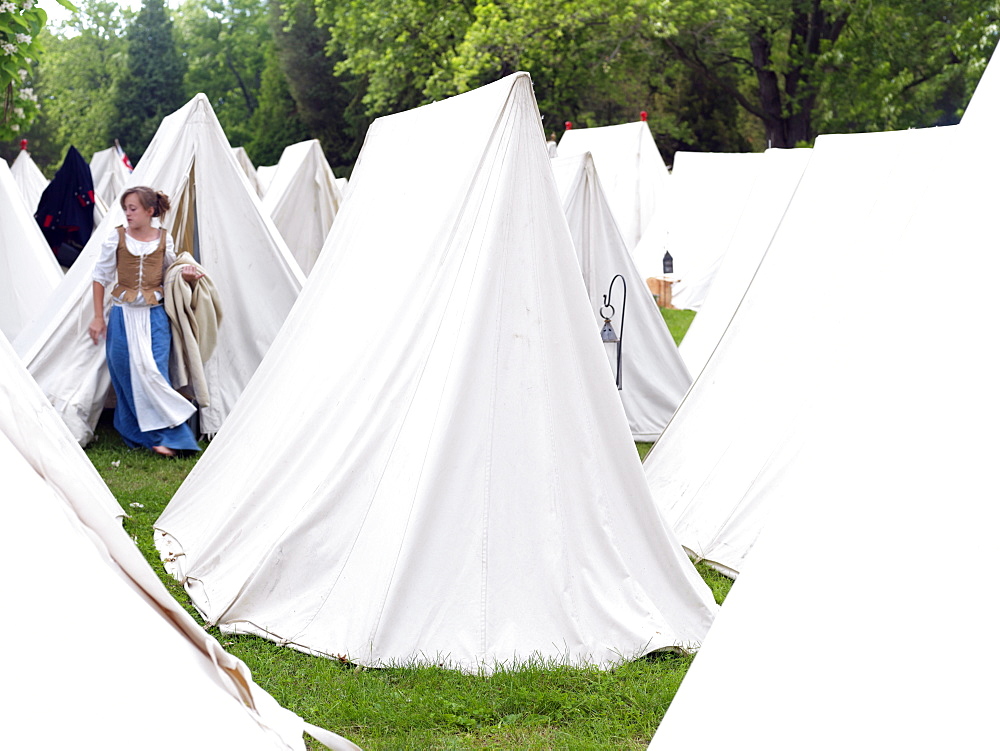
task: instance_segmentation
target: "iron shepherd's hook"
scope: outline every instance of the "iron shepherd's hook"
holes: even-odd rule
[[[616,348],[616,385],[620,391],[622,387],[622,342],[624,331],[624,325],[627,297],[627,284],[621,274],[617,274],[612,278],[607,295],[603,295],[603,304],[598,313],[609,323],[615,312],[615,308],[610,302],[615,282],[620,279],[622,284],[623,291],[622,298],[622,313]],[[605,315],[603,311],[608,307],[611,311],[610,316]]]

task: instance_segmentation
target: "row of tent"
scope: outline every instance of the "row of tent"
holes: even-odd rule
[[[969,607],[991,608],[943,558],[944,540],[961,539],[977,564],[984,563],[994,516],[988,482],[997,362],[984,336],[992,316],[994,158],[988,140],[997,122],[1000,85],[989,68],[961,125],[920,131],[821,137],[813,150],[767,151],[712,217],[705,268],[714,279],[701,304],[706,328],[693,383],[643,466],[635,457],[625,388],[618,398],[594,324],[603,318],[587,269],[606,291],[605,257],[589,258],[574,233],[572,204],[605,180],[596,149],[572,167],[550,162],[527,74],[516,74],[471,93],[374,122],[352,178],[350,191],[307,281],[296,294],[209,448],[157,522],[157,546],[207,622],[228,632],[257,634],[312,654],[348,656],[363,664],[384,665],[413,659],[487,671],[531,656],[604,665],[656,649],[704,647],[652,745],[695,740],[719,748],[757,736],[784,748],[822,738],[842,746],[870,723],[880,737],[918,746],[981,734],[989,696],[969,676],[989,677],[1000,662],[983,625],[968,625]],[[249,187],[218,197],[240,169],[227,144],[195,148],[223,137],[203,97],[194,100],[203,117],[165,122],[133,177],[192,196],[202,245],[245,194],[246,214],[264,235],[270,221]],[[976,665],[956,660],[934,678],[952,688],[929,713],[916,654],[959,626]],[[920,318],[931,261],[942,278],[962,288],[962,307],[953,317]],[[683,549],[740,578],[720,614]],[[864,663],[844,672],[841,651],[865,644]],[[37,359],[19,353],[56,407]],[[904,573],[887,588],[872,571],[879,566]],[[602,195],[595,190],[582,214],[591,225]],[[641,289],[639,260],[632,269],[613,267]],[[704,733],[722,704],[732,720]],[[670,242],[689,242],[675,221]],[[68,333],[49,351],[72,349]],[[186,225],[179,210],[173,230],[181,238]],[[453,123],[485,123],[472,132]],[[683,164],[667,180],[682,183]]]

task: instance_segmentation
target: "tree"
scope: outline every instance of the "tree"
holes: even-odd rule
[[[173,25],[161,0],[144,0],[144,4],[126,30],[127,50],[126,65],[114,99],[117,120],[109,124],[109,138],[118,137],[134,163],[140,158],[163,118],[183,105],[185,101],[183,84],[184,65],[176,47],[173,36]]]
[[[74,145],[87,158],[96,151],[107,148],[113,143],[109,136],[109,125],[117,118],[113,99],[109,92],[114,91],[125,68],[124,18],[117,4],[106,0],[86,0],[68,22],[53,35],[46,38],[47,54],[38,67],[37,85],[42,111],[32,131],[35,144],[44,148],[46,155],[54,149],[60,163],[69,145]],[[44,141],[40,137],[39,129],[48,134]]]
[[[45,52],[39,38],[47,21],[47,15],[44,10],[35,6],[35,0],[0,0],[0,139],[16,138],[38,113],[37,97],[29,80],[32,68]],[[68,9],[74,8],[68,0],[57,0]]]
[[[311,138],[309,131],[299,115],[295,101],[290,93],[284,73],[278,60],[276,49],[271,45],[266,51],[257,108],[250,123],[251,137],[245,146],[249,156],[255,165],[273,165],[277,163],[285,146]]]
[[[330,164],[339,174],[349,170],[359,152],[370,120],[361,103],[362,89],[356,76],[338,65],[343,59],[343,52],[332,42],[330,31],[318,19],[316,6],[301,0],[270,0],[271,22],[280,62],[299,116],[314,138],[319,139]]]
[[[982,4],[971,0],[888,0],[879,4],[854,0],[679,0],[663,5],[656,21],[657,33],[675,58],[728,93],[731,98],[763,123],[769,144],[780,148],[811,142],[822,126],[839,126],[845,129],[883,129],[935,122],[912,122],[921,116],[921,107],[954,84],[955,77],[966,77],[970,64],[981,64],[981,51],[962,47],[960,36],[983,22]],[[842,105],[851,113],[846,119],[840,115]],[[988,14],[996,20],[996,3]]]
[[[274,45],[267,19],[266,3],[261,0],[186,0],[177,11],[174,19],[179,52],[187,64],[184,82],[185,98],[189,99],[199,92],[207,96],[229,139],[235,145],[244,145],[251,140],[251,121],[257,109],[266,54]]]

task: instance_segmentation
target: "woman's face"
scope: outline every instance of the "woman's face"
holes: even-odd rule
[[[154,211],[153,207],[146,208],[142,204],[139,199],[137,194],[134,193],[127,196],[124,200],[124,208],[126,220],[130,229],[134,230],[148,227],[151,223],[151,219]]]

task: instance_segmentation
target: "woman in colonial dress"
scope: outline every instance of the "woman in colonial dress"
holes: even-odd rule
[[[172,238],[165,229],[153,226],[153,219],[162,217],[171,206],[166,194],[144,186],[127,189],[120,199],[127,225],[116,227],[105,240],[93,276],[94,318],[88,329],[95,346],[106,336],[107,361],[117,400],[114,418],[115,427],[129,446],[147,448],[162,456],[173,456],[180,451],[199,451],[194,433],[186,422],[195,410],[194,405],[173,389],[169,383],[168,367],[171,339],[170,324],[163,305],[163,282],[165,271],[176,259]],[[184,266],[182,278],[191,284],[202,275],[194,266]],[[112,305],[108,323],[104,318],[105,288],[112,285]]]

